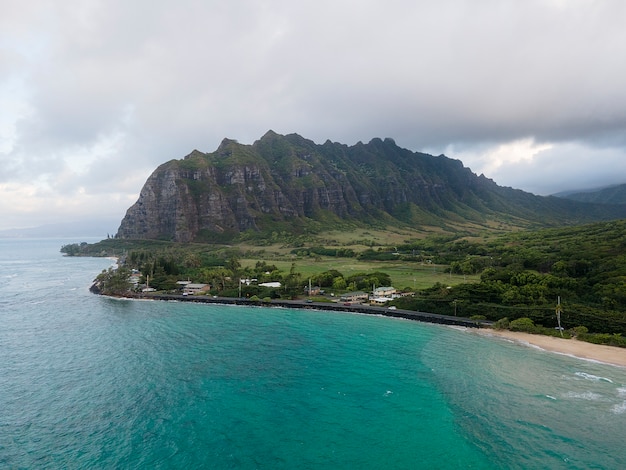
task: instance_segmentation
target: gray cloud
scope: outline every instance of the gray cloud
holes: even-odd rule
[[[616,0],[506,0],[419,2],[406,0],[332,1],[241,0],[233,2],[182,0],[178,2],[67,0],[60,4],[42,1],[12,3],[0,19],[0,98],[10,110],[0,121],[0,156],[6,163],[0,171],[0,191],[3,198],[31,198],[29,207],[20,209],[22,219],[42,217],[44,206],[36,194],[58,199],[57,213],[62,217],[66,199],[72,197],[71,215],[101,209],[122,214],[150,172],[165,160],[182,157],[194,148],[212,152],[224,136],[250,144],[270,128],[281,133],[295,132],[319,142],[329,139],[351,144],[377,137],[392,137],[403,147],[448,154],[503,184],[545,194],[563,189],[620,182],[626,135],[626,61],[622,60],[626,31],[621,24],[626,14],[626,3]],[[493,160],[497,147],[529,151],[529,147],[510,145],[525,140],[550,149],[531,152],[532,158]]]

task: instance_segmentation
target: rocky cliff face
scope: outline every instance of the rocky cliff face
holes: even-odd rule
[[[537,220],[549,213],[560,214],[558,221],[568,217],[585,217],[586,211],[570,201],[544,198],[498,186],[492,181],[475,175],[458,161],[442,156],[436,157],[399,148],[391,139],[375,139],[367,144],[360,143],[350,147],[328,141],[320,146],[295,134],[282,136],[271,131],[252,145],[242,145],[226,138],[213,153],[193,152],[181,160],[173,160],[160,166],[147,180],[136,203],[128,210],[117,233],[120,238],[165,239],[183,242],[198,240],[225,240],[246,231],[270,231],[278,226],[297,232],[311,226],[311,222],[379,221],[420,224],[426,220],[455,218],[459,221],[483,222],[490,217],[506,216]]]

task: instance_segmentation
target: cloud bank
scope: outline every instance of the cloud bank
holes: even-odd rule
[[[406,0],[326,0],[291,2],[285,0],[177,1],[66,0],[62,2],[3,0],[0,21],[0,142],[0,210],[5,228],[35,225],[96,214],[119,219],[136,198],[145,179],[158,164],[186,155],[195,148],[212,152],[225,136],[250,144],[270,129],[283,134],[294,132],[320,143],[328,139],[348,144],[391,136],[401,147],[458,158],[475,172],[482,173],[500,183],[540,194],[626,182],[626,68],[622,48],[626,41],[626,3],[616,0],[501,0],[421,2]]]

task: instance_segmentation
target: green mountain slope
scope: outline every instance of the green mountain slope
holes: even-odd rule
[[[626,184],[621,184],[623,185],[612,186],[591,191],[568,193],[558,196],[565,198],[581,202],[585,202],[603,204],[626,204]]]
[[[116,237],[139,239],[163,239],[179,241],[229,241],[285,231],[291,234],[321,233],[326,230],[359,226],[401,226],[417,230],[435,227],[443,231],[478,230],[500,226],[507,227],[552,226],[626,217],[626,207],[583,203],[555,197],[542,197],[510,188],[501,187],[491,180],[474,174],[458,160],[414,152],[398,147],[392,139],[376,139],[350,146],[328,141],[320,145],[295,134],[283,136],[270,131],[252,145],[243,145],[226,138],[216,151],[208,153],[195,151],[181,160],[173,160],[162,165],[147,179],[137,202],[127,211]]]

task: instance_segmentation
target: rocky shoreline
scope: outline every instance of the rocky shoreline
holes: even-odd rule
[[[129,294],[123,298],[147,300],[170,301],[176,301],[211,304],[234,305],[282,308],[293,308],[322,310],[383,316],[437,324],[458,326],[472,328],[478,328],[490,326],[490,322],[472,320],[468,318],[435,314],[431,313],[371,306],[359,304],[349,304],[317,302],[309,302],[301,300],[280,300],[260,301],[243,298],[196,296],[188,296],[177,294],[161,294],[141,293]],[[99,288],[95,285],[90,288],[92,293],[101,294]]]

